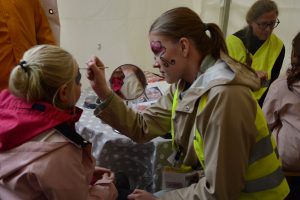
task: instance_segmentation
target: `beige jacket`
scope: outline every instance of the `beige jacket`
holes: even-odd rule
[[[117,192],[112,182],[104,185],[97,182],[93,185],[90,185],[95,167],[95,161],[91,154],[91,145],[81,148],[72,143],[54,129],[38,136],[30,141],[10,150],[4,152],[0,152],[0,200],[30,200],[34,199],[43,200],[83,200],[87,199],[92,200],[115,200],[117,196]]]
[[[244,177],[248,164],[248,159],[252,148],[255,143],[255,139],[257,132],[255,124],[256,110],[256,102],[251,93],[251,89],[256,91],[260,86],[260,82],[255,73],[242,65],[237,63],[223,54],[223,60],[226,60],[227,64],[221,60],[216,61],[209,56],[205,58],[201,68],[208,68],[204,74],[199,73],[198,77],[191,86],[191,87],[182,93],[183,81],[180,81],[176,84],[171,85],[169,91],[155,104],[147,109],[141,114],[135,112],[130,109],[115,95],[109,105],[102,110],[98,107],[94,113],[105,122],[137,142],[146,142],[156,137],[164,135],[171,131],[171,114],[173,98],[177,85],[183,97],[178,99],[178,104],[174,121],[175,137],[176,144],[182,148],[184,154],[183,163],[190,166],[197,168],[199,164],[193,145],[194,134],[195,132],[193,126],[195,122],[204,142],[205,162],[205,176],[196,183],[184,188],[168,192],[161,199],[177,200],[188,199],[198,200],[215,199],[229,200],[236,199],[244,187]],[[207,92],[208,98],[206,106],[201,114],[196,114],[200,97]]]

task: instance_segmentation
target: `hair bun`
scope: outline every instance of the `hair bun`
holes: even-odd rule
[[[24,71],[27,72],[28,72],[28,68],[29,70],[28,66],[29,66],[27,62],[24,60],[19,63],[19,64]]]

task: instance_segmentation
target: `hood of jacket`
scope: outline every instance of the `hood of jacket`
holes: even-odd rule
[[[189,89],[182,93],[183,96],[185,92],[193,93],[195,93],[196,97],[200,96],[209,90],[213,87],[220,85],[239,85],[247,87],[253,91],[259,90],[261,86],[261,82],[259,77],[258,77],[253,69],[247,67],[247,66],[236,61],[227,55],[221,52],[221,59],[216,60],[210,55],[205,57],[200,67],[200,71],[196,79],[190,87]],[[183,88],[185,83],[182,79],[179,83],[179,87]]]
[[[38,159],[59,149],[70,143],[64,137],[59,134],[55,134],[55,142],[43,142],[29,141],[12,149],[5,151],[0,151],[0,180],[10,176],[15,173],[27,166],[28,164],[33,162]],[[52,131],[44,133],[47,134],[53,134],[56,132],[53,128]],[[47,164],[45,162],[45,167]]]
[[[29,103],[22,99],[18,98],[13,95],[7,90],[3,90],[0,94],[0,152],[8,150],[24,143],[28,141],[34,137],[48,130],[53,128],[58,125],[67,122],[70,126],[74,126],[74,123],[79,120],[82,110],[78,108],[75,109],[74,115],[56,108],[51,104],[43,102],[39,102]]]

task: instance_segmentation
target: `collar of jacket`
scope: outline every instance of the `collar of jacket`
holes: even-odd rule
[[[194,110],[186,108],[193,108],[197,101],[201,96],[212,88],[219,85],[242,85],[249,88],[254,91],[260,89],[260,80],[256,74],[254,70],[234,60],[223,52],[221,52],[221,59],[216,60],[211,56],[209,55],[205,57],[200,67],[200,71],[205,70],[204,73],[199,72],[196,79],[193,83],[187,90],[183,91],[184,85],[185,84],[183,80],[178,81],[179,86],[179,90],[181,98],[181,102],[176,109],[179,110],[191,113]]]

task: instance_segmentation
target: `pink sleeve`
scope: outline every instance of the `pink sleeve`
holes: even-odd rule
[[[278,98],[280,91],[279,91],[275,81],[270,87],[266,97],[264,101],[262,109],[266,118],[268,125],[271,131],[280,123],[279,115],[278,111],[280,102]]]

